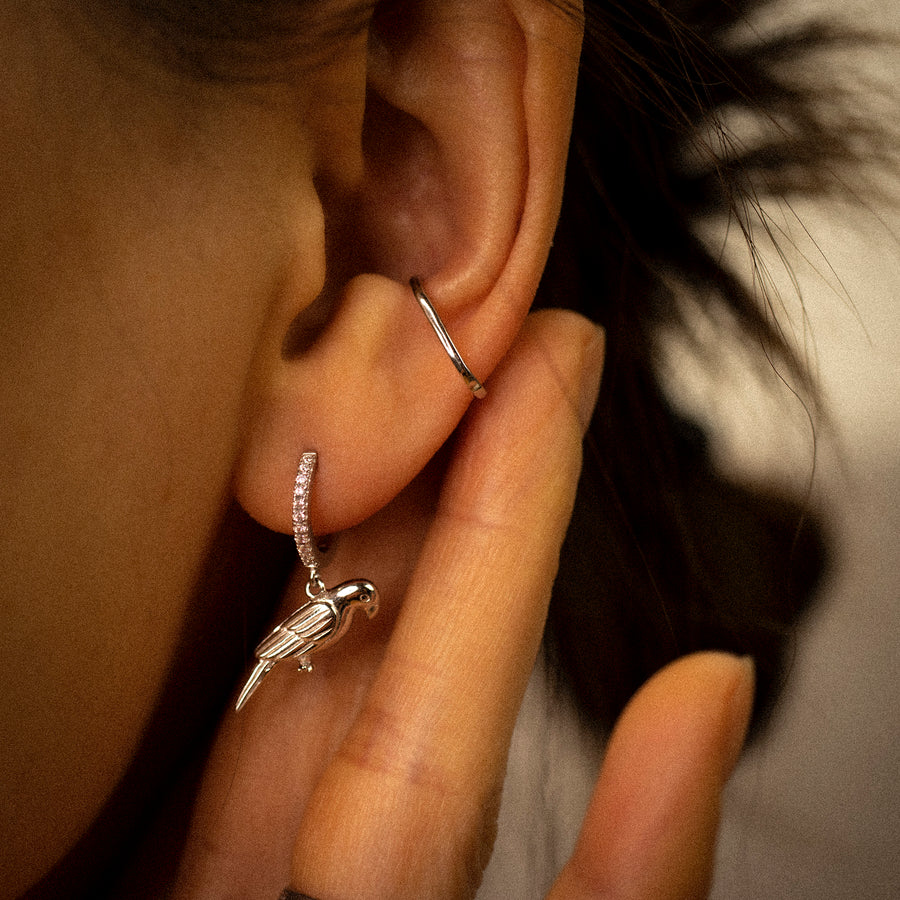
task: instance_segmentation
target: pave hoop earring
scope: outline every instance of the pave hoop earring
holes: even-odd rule
[[[485,387],[466,365],[449,335],[443,323],[425,292],[418,277],[412,277],[409,283],[414,295],[454,366],[460,374],[476,398],[483,399],[488,395]]]
[[[317,463],[317,452],[306,452],[301,455],[293,491],[292,513],[294,537],[300,561],[310,570],[305,590],[309,600],[278,625],[254,650],[257,661],[236,702],[236,711],[240,710],[278,661],[289,658],[297,659],[299,671],[311,672],[314,667],[308,657],[338,641],[348,629],[354,610],[360,607],[370,619],[378,612],[379,595],[375,586],[368,580],[352,580],[328,590],[318,573],[322,563],[317,544],[309,522],[309,497]]]

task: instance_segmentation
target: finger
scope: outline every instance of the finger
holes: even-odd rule
[[[502,780],[505,756],[517,710],[540,642],[551,586],[577,483],[584,411],[595,400],[602,357],[600,332],[579,316],[556,311],[531,316],[509,360],[492,376],[488,400],[473,408],[461,431],[438,506],[383,665],[357,723],[314,794],[299,837],[294,862],[295,883],[314,897],[451,897],[471,895],[485,861]],[[353,866],[348,866],[337,833],[352,845]]]
[[[752,705],[754,679],[752,662],[723,653],[702,653],[680,659],[654,676],[635,696],[616,725],[575,851],[550,893],[549,900],[683,900],[706,897],[711,879],[722,788],[736,762],[744,739]]]

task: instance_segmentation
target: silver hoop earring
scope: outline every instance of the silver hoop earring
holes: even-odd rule
[[[309,600],[278,625],[254,650],[257,661],[236,702],[236,710],[240,710],[277,662],[289,658],[297,659],[299,671],[312,672],[313,666],[309,656],[333,644],[347,632],[354,610],[360,607],[370,619],[378,612],[379,592],[369,580],[352,580],[328,590],[318,573],[322,563],[317,544],[309,522],[309,497],[317,463],[317,452],[302,453],[294,485],[292,514],[295,543],[301,561],[310,571],[305,590]]]
[[[451,361],[477,399],[484,399],[487,394],[485,387],[474,375],[465,363],[449,335],[443,323],[423,289],[419,278],[413,277],[409,282],[415,297],[445,350],[450,357]]]

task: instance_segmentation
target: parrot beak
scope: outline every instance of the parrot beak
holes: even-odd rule
[[[364,604],[363,608],[366,614],[369,619],[373,618],[377,613],[379,608],[379,594],[377,589],[372,583],[367,583],[365,591],[368,596],[368,600]]]

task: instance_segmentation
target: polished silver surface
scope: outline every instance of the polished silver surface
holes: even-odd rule
[[[313,666],[309,657],[336,642],[346,632],[355,609],[361,608],[370,619],[378,612],[379,593],[371,582],[363,580],[345,582],[335,588],[322,590],[315,598],[304,604],[278,625],[256,648],[257,663],[240,694],[235,709],[240,710],[277,662],[290,658],[297,659],[299,671],[312,672]]]
[[[443,323],[422,287],[421,282],[418,277],[412,277],[409,282],[415,297],[455,367],[477,399],[484,399],[487,393],[485,387],[466,365],[448,333]]]

